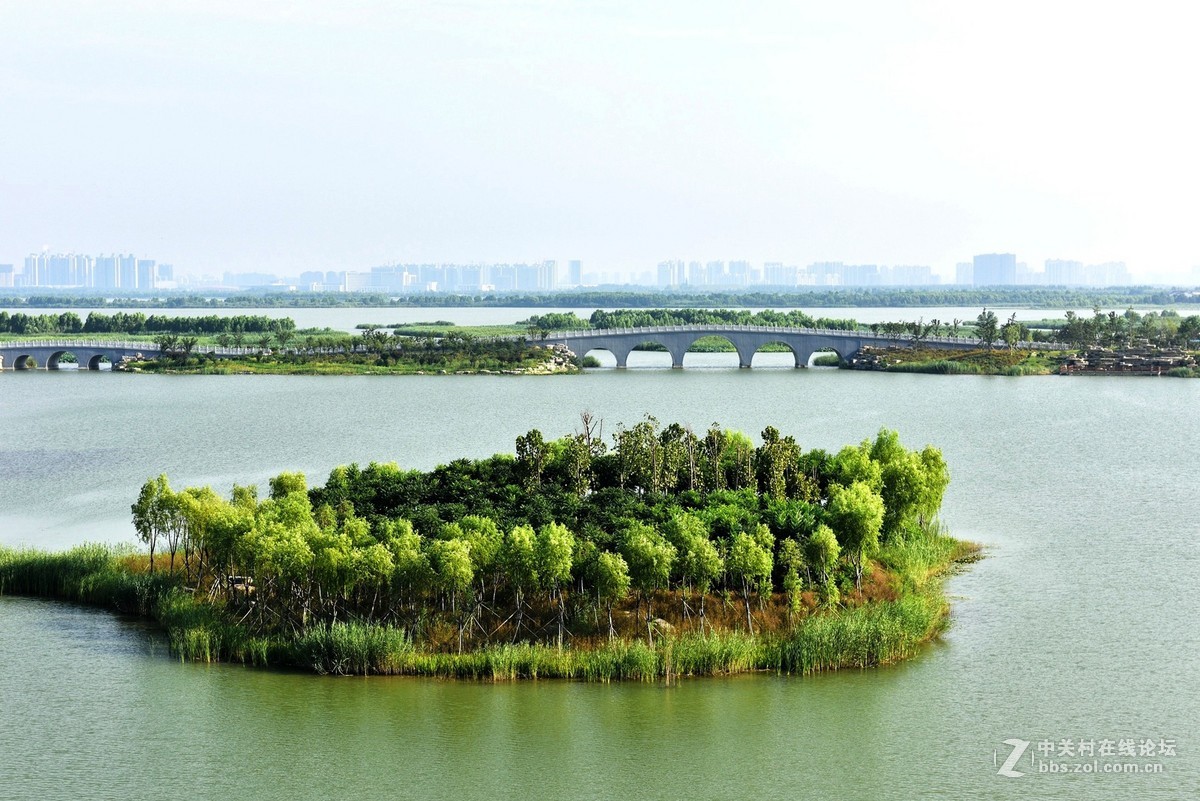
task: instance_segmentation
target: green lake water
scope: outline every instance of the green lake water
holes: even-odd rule
[[[0,598],[0,798],[437,798],[888,799],[935,798],[1188,799],[1200,796],[1200,523],[1192,498],[1200,463],[1200,382],[1168,379],[886,375],[828,370],[728,369],[730,354],[689,355],[686,370],[635,369],[553,377],[225,377],[50,373],[0,374],[0,543],[59,548],[86,540],[129,540],[129,506],[145,478],[165,470],[175,485],[259,482],[281,470],[302,469],[319,482],[340,462],[382,460],[425,469],[452,458],[512,450],[514,437],[533,426],[554,437],[572,430],[585,407],[604,418],[606,435],[646,413],[702,428],[714,421],[755,434],[772,424],[810,447],[836,448],[894,427],[909,447],[932,443],[943,449],[953,475],[942,517],[956,535],[984,543],[988,557],[949,581],[954,623],[945,637],[905,665],[800,678],[752,676],[661,685],[536,682],[497,685],[395,678],[333,678],[176,662],[152,628],[98,611],[21,598]],[[1163,766],[1159,774],[1036,773],[1039,741],[1165,740],[1175,754],[1097,760]],[[998,775],[1010,738],[1031,742],[1014,778]],[[646,367],[664,354],[641,354]]]

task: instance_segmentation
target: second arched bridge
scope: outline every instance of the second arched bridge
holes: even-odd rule
[[[741,368],[750,367],[754,353],[766,345],[779,343],[790,349],[794,356],[796,367],[807,367],[816,352],[833,352],[846,361],[865,347],[883,347],[912,344],[911,338],[890,336],[863,331],[762,326],[716,325],[684,325],[552,332],[545,336],[544,343],[564,345],[580,358],[590,351],[605,350],[612,353],[619,369],[626,366],[629,353],[639,346],[649,344],[660,345],[670,353],[673,367],[682,369],[684,356],[695,342],[703,337],[718,336],[729,341],[737,351]],[[975,338],[939,337],[930,336],[920,339],[921,347],[942,350],[971,350],[983,347],[983,343]],[[1032,347],[1052,349],[1056,346],[1039,343],[1022,343],[1023,349]]]

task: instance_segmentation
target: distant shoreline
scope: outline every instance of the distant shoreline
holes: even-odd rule
[[[659,307],[704,308],[719,306],[742,308],[771,307],[846,308],[927,307],[971,307],[975,306],[1041,308],[1049,310],[1068,308],[1200,305],[1200,288],[1136,286],[1104,289],[1019,287],[967,288],[813,288],[807,291],[788,288],[699,291],[661,290],[627,286],[553,292],[503,293],[430,293],[399,295],[380,292],[347,293],[241,292],[175,292],[150,295],[115,297],[110,295],[38,292],[0,297],[0,307],[37,309],[62,307],[127,309],[150,308],[193,309],[337,308],[366,307],[421,308],[466,307],[546,308],[650,308]]]

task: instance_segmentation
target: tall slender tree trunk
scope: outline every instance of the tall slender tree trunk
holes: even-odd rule
[[[743,595],[748,627],[750,633],[753,634],[754,632],[751,614],[751,609],[749,595],[749,585],[747,580],[743,577]]]

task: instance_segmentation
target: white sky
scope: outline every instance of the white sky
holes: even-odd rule
[[[29,251],[135,251],[190,272],[362,269],[388,261],[584,259],[585,270],[644,270],[667,258],[931,264],[946,274],[976,252],[1009,251],[1038,269],[1046,257],[1126,261],[1134,272],[1187,280],[1198,263],[1200,144],[1198,10],[1183,2],[942,1],[802,3],[790,2],[324,2],[0,0],[0,260],[18,263]]]

